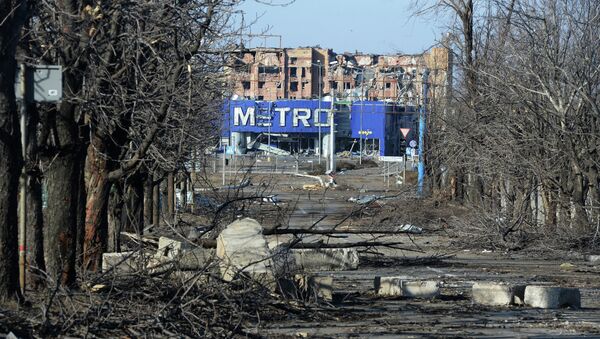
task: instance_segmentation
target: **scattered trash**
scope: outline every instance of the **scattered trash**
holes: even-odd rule
[[[485,249],[480,253],[491,253],[494,251]]]
[[[419,234],[423,233],[423,229],[420,227],[410,224],[403,224],[396,228],[396,231],[399,232],[415,234]]]
[[[303,190],[317,190],[321,189],[321,185],[315,184],[304,184],[302,187]]]
[[[93,285],[90,289],[91,292],[99,292],[107,289],[108,287],[107,285],[103,284],[95,284],[97,285]]]
[[[564,270],[572,270],[576,268],[577,267],[573,264],[566,262],[568,263],[562,263],[560,266],[561,269]]]
[[[348,199],[349,202],[353,202],[357,204],[362,205],[370,203],[377,200],[381,198],[381,196],[371,195],[367,195],[369,196],[359,197],[352,197]]]
[[[271,203],[275,205],[282,202],[281,201],[277,196],[278,195],[270,195],[266,197],[263,197],[262,200],[264,202]]]

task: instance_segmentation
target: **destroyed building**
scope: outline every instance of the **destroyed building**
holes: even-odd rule
[[[263,48],[241,49],[232,55],[226,73],[232,93],[236,98],[269,101],[284,99],[316,99],[335,91],[337,96],[353,100],[392,101],[407,105],[418,105],[422,90],[422,74],[425,69],[429,69],[430,77],[431,96],[440,97],[446,95],[451,85],[452,57],[446,48],[436,47],[423,54],[407,55],[397,54],[385,55],[354,53],[337,54],[331,49],[316,47],[302,47],[300,48]]]

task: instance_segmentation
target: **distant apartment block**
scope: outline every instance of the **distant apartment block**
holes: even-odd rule
[[[430,96],[441,98],[449,95],[451,87],[452,57],[446,48],[436,47],[423,54],[413,55],[381,55],[354,53],[337,54],[330,49],[316,47],[303,47],[299,48],[262,48],[242,49],[231,55],[226,71],[232,93],[236,98],[258,100],[299,99],[314,99],[328,95],[334,90],[338,97],[356,100],[391,101],[406,105],[416,105],[420,102],[422,90],[422,76],[425,69],[429,69]]]

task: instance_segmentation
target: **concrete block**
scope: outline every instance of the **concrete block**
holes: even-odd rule
[[[502,283],[488,282],[478,282],[473,285],[472,290],[473,302],[480,304],[494,306],[506,306],[514,304],[523,304],[525,285],[519,285]]]
[[[170,258],[173,258],[183,252],[194,248],[193,245],[188,242],[175,240],[167,237],[160,237],[159,240],[157,254],[162,256],[166,256]]]
[[[565,307],[581,308],[581,297],[579,289],[575,288],[567,288],[548,286],[540,286],[530,285],[525,288],[524,299],[525,304],[537,308],[551,309]]]
[[[378,295],[387,296],[401,296],[415,298],[426,298],[424,299],[433,298],[439,296],[441,283],[437,281],[427,281],[407,280],[397,277],[381,277],[375,277],[374,284],[375,290]]]
[[[355,270],[358,268],[359,258],[357,250],[353,248],[341,248],[337,249],[291,249],[297,267],[302,270],[312,272],[321,271]]]
[[[105,272],[114,267],[114,272],[123,273],[128,273],[137,271],[139,267],[140,261],[140,257],[138,253],[134,252],[116,252],[112,253],[103,253],[102,260],[102,271]]]
[[[236,221],[227,226],[220,234],[217,240],[217,246],[216,255],[218,259],[223,279],[230,282],[240,271],[266,286],[273,289],[277,288],[277,280],[288,273],[287,267],[292,266],[281,262],[281,259],[285,259],[284,253],[277,252],[275,253],[268,248],[267,242],[262,233],[262,227],[255,219],[246,218]]]

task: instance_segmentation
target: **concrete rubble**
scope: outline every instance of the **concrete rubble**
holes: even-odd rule
[[[293,270],[293,263],[281,262],[278,260],[273,260],[274,254],[268,247],[267,242],[262,233],[262,227],[256,220],[249,218],[245,218],[233,222],[226,227],[221,233],[217,239],[217,246],[216,255],[219,260],[220,269],[223,279],[227,281],[233,280],[238,274],[242,272],[246,274],[270,287],[275,287],[277,279],[285,275],[286,271]],[[277,257],[281,258],[281,254]]]
[[[421,281],[417,280],[406,280],[400,277],[385,277],[377,276],[374,280],[374,287],[377,294],[381,296],[398,296],[427,299],[434,298],[440,295],[440,288],[441,282],[428,280]]]
[[[479,304],[491,306],[498,306],[519,305],[523,304],[525,289],[525,285],[490,282],[476,282],[472,288],[472,292],[473,302]]]
[[[291,252],[299,269],[310,272],[321,271],[330,271],[357,270],[359,263],[359,258],[357,250],[353,248],[336,248],[332,249],[292,249]]]
[[[550,309],[565,307],[581,308],[581,295],[579,289],[575,288],[567,288],[552,286],[542,286],[530,285],[525,288],[524,297],[524,301],[526,305],[537,308]]]
[[[113,269],[115,273],[129,273],[137,271],[140,267],[141,261],[142,261],[139,253],[135,252],[122,252],[116,253],[104,253],[102,256],[102,272],[106,272],[109,270]]]

